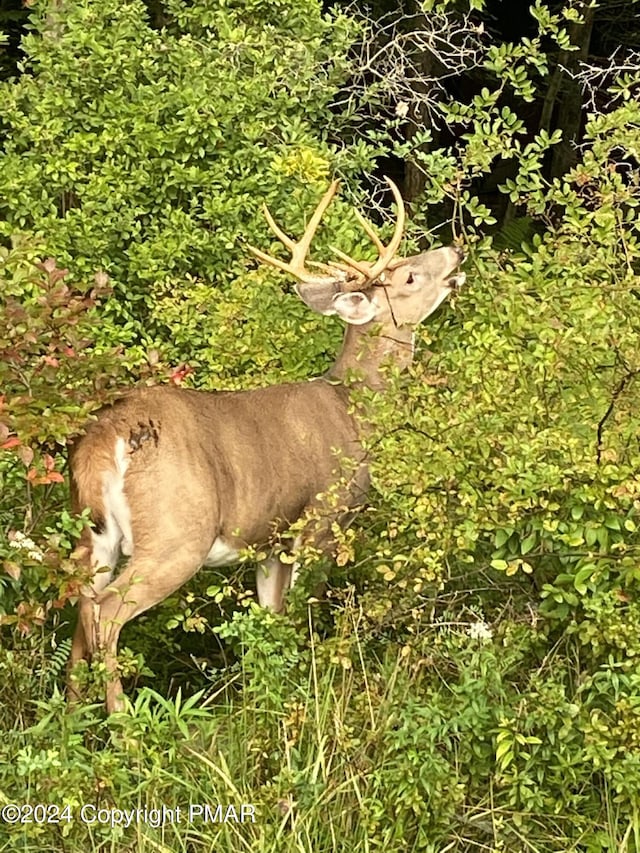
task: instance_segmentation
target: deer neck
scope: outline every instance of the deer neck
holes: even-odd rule
[[[372,323],[361,326],[347,325],[341,350],[334,364],[325,377],[329,379],[344,381],[351,372],[358,378],[358,382],[376,390],[383,390],[387,384],[381,369],[384,365],[393,365],[403,370],[412,362],[414,346],[413,330],[409,327],[384,326],[376,328],[376,324]]]

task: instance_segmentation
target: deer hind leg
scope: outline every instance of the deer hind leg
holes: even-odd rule
[[[81,614],[90,653],[102,652],[107,671],[106,704],[109,713],[122,709],[122,686],[117,670],[117,646],[121,630],[125,624],[163,600],[192,577],[202,564],[205,554],[181,548],[175,551],[175,556],[168,558],[155,555],[134,555],[121,574],[93,599],[91,608],[87,607]]]
[[[122,533],[114,518],[110,518],[100,533],[87,529],[82,534],[79,545],[84,551],[84,560],[88,562],[93,572],[91,584],[82,589],[78,602],[78,618],[73,638],[67,674],[67,689],[70,700],[78,700],[80,696],[77,684],[73,678],[73,668],[80,660],[89,660],[91,651],[85,628],[89,621],[93,609],[95,598],[110,582],[119,557],[122,538]]]

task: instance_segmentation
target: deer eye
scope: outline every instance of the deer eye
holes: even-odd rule
[[[406,280],[406,283],[410,285],[414,283],[414,277],[412,273],[409,273],[409,274]]]

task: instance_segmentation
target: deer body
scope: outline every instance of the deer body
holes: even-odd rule
[[[135,389],[99,414],[72,450],[70,459],[74,510],[90,507],[94,527],[85,529],[81,542],[94,573],[91,587],[84,590],[79,602],[79,615],[70,664],[103,650],[108,673],[107,706],[110,711],[120,707],[121,684],[117,675],[117,642],[122,625],[170,595],[203,565],[224,566],[236,562],[239,551],[248,546],[263,547],[319,503],[320,495],[342,478],[342,460],[352,460],[340,499],[341,511],[361,505],[368,485],[368,474],[355,420],[350,413],[349,389],[341,382],[350,371],[358,372],[362,381],[375,389],[384,387],[380,366],[390,361],[401,367],[412,361],[414,327],[427,316],[463,281],[463,274],[454,274],[463,256],[458,248],[443,248],[405,259],[394,258],[402,235],[403,209],[398,191],[392,186],[400,211],[395,233],[388,247],[382,245],[366,221],[362,222],[379,249],[380,259],[374,264],[346,259],[347,264],[324,265],[322,274],[307,272],[303,262],[314,232],[337,187],[336,181],[317,207],[303,238],[296,243],[282,233],[268,215],[269,224],[293,254],[290,265],[252,249],[260,259],[293,274],[299,281],[296,292],[313,311],[338,315],[348,324],[342,349],[327,377],[247,391],[210,393],[165,387]],[[259,604],[281,611],[286,590],[293,580],[290,566],[273,551],[256,573]],[[331,551],[330,515],[308,532],[312,543],[324,550]],[[113,573],[121,553],[130,559],[116,579]]]
[[[71,454],[76,508],[90,506],[95,527],[90,531],[92,552],[99,552],[104,565],[114,566],[120,552],[139,555],[149,548],[152,557],[159,542],[172,558],[188,545],[197,555],[197,565],[227,565],[237,562],[238,552],[249,545],[265,546],[274,533],[284,531],[337,478],[336,448],[352,459],[359,451],[355,424],[348,411],[347,389],[319,379],[241,392],[202,392],[161,386],[135,390],[101,413]]]

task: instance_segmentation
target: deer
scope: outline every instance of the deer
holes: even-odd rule
[[[106,708],[109,713],[125,708],[117,661],[117,645],[122,626],[171,595],[203,566],[224,567],[237,563],[244,549],[255,547],[269,555],[256,567],[258,605],[282,613],[286,593],[296,580],[295,556],[269,546],[275,536],[317,509],[323,495],[340,479],[345,460],[353,460],[341,499],[342,509],[357,509],[365,501],[370,478],[358,423],[350,403],[354,381],[384,392],[386,364],[405,369],[413,359],[415,328],[464,283],[465,275],[458,270],[465,254],[459,246],[440,247],[405,258],[397,256],[407,219],[400,190],[386,178],[396,203],[396,222],[388,245],[382,242],[371,224],[356,210],[356,216],[378,252],[376,261],[358,260],[332,248],[337,258],[321,264],[307,260],[313,236],[339,185],[334,179],[312,214],[301,238],[294,240],[277,225],[267,207],[262,208],[269,227],[291,255],[288,261],[249,246],[257,260],[295,278],[295,294],[315,313],[338,316],[346,325],[342,348],[326,374],[306,381],[240,391],[204,391],[164,385],[133,388],[98,413],[70,450],[72,507],[77,514],[88,508],[91,522],[81,533],[79,548],[89,580],[78,597],[78,617],[69,660],[68,691],[71,701],[80,697],[73,670],[76,663],[102,655],[106,670]],[[327,554],[331,552],[330,515],[306,537]],[[128,560],[118,575],[115,569],[121,556]],[[292,548],[300,547],[303,536],[296,537]]]

